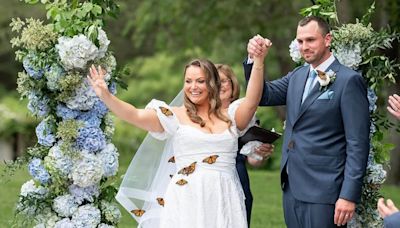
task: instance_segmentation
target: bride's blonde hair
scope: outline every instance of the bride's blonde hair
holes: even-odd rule
[[[191,66],[199,67],[203,71],[206,76],[206,84],[208,92],[208,100],[210,107],[208,113],[209,118],[211,114],[215,114],[217,118],[229,124],[229,128],[232,124],[231,120],[222,114],[221,107],[222,103],[220,97],[220,90],[221,84],[218,72],[215,66],[211,61],[204,59],[195,59],[188,63],[185,67],[184,71],[184,75],[186,74],[186,70]],[[197,106],[188,98],[186,94],[184,94],[184,106],[186,107],[187,113],[191,121],[198,124],[202,127],[206,125],[205,121],[199,116],[197,114]]]

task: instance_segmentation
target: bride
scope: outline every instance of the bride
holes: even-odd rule
[[[266,38],[263,55],[254,59],[254,64],[247,90],[246,97],[239,102],[234,102],[226,109],[222,109],[219,96],[220,84],[218,72],[213,63],[207,60],[194,60],[187,64],[184,71],[184,105],[179,107],[171,107],[161,101],[153,100],[143,109],[139,109],[118,99],[110,93],[104,80],[104,72],[100,67],[96,68],[92,66],[88,78],[97,95],[115,115],[133,125],[150,132],[155,138],[163,140],[169,138],[172,144],[174,157],[170,157],[170,162],[175,162],[177,169],[172,175],[163,199],[155,197],[161,208],[160,228],[169,227],[173,228],[186,227],[213,227],[217,228],[230,227],[247,227],[243,192],[236,172],[235,161],[237,146],[237,138],[245,131],[257,108],[261,97],[263,86],[263,62],[271,43]],[[142,216],[147,212],[141,208],[137,208],[131,212],[138,216]]]

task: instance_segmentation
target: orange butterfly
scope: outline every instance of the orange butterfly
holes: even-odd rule
[[[217,159],[219,156],[217,155],[214,155],[210,156],[204,159],[203,162],[206,163],[211,164],[215,163]]]
[[[168,161],[168,162],[175,163],[175,157],[173,155]]]
[[[180,180],[176,182],[176,184],[181,185],[181,186],[186,184],[189,182],[185,181],[187,180],[181,179]]]
[[[319,76],[322,80],[326,80],[326,73],[324,71],[316,70],[318,74],[318,78]]]
[[[135,210],[131,210],[131,214],[132,212],[135,216],[140,217],[145,213],[145,210],[137,209],[133,209]]]
[[[188,166],[181,169],[178,173],[179,174],[188,175],[194,172],[195,170],[196,162],[194,162]]]
[[[159,198],[156,199],[159,205],[164,206],[164,199],[159,197]]]
[[[168,108],[162,107],[161,106],[159,107],[162,113],[168,117],[169,116],[173,116],[173,114]]]

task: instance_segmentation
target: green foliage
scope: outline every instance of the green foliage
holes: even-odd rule
[[[58,126],[56,135],[57,137],[62,139],[65,142],[71,142],[75,140],[77,138],[78,134],[78,129],[83,126],[83,122],[79,121],[73,119],[71,120],[65,120],[59,123]]]
[[[329,24],[335,25],[333,24],[338,24],[339,22],[336,10],[335,0],[317,0],[315,5],[301,9],[299,14],[305,17],[306,16],[312,16],[310,15],[318,16],[325,19],[327,21],[331,23]]]

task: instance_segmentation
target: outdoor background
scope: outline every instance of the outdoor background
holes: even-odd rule
[[[128,90],[119,89],[117,96],[138,107],[143,107],[153,98],[169,102],[179,91],[182,86],[183,67],[191,58],[207,58],[216,63],[225,63],[231,65],[241,82],[243,95],[244,85],[242,63],[246,56],[246,44],[253,35],[259,34],[272,40],[273,46],[266,60],[266,74],[269,79],[279,78],[295,67],[288,53],[288,46],[295,37],[297,22],[301,17],[298,13],[301,8],[310,6],[312,1],[302,0],[252,0],[248,1],[234,0],[205,0],[201,1],[189,0],[120,0],[120,14],[118,19],[109,19],[105,28],[120,69],[126,73],[124,79],[128,86]],[[16,88],[17,71],[21,71],[22,66],[14,60],[15,56],[9,41],[12,36],[9,26],[12,17],[29,17],[45,19],[45,11],[40,5],[31,6],[17,0],[0,0],[0,161],[14,159],[25,151],[26,147],[37,141],[34,132],[37,121],[28,114],[25,100],[20,100]],[[275,153],[263,168],[250,171],[254,202],[252,227],[284,227],[281,205],[281,193],[279,187],[279,173],[280,147],[282,140],[278,140]],[[13,218],[13,210],[18,197],[21,185],[30,178],[25,168],[17,170],[13,176],[3,174],[3,161],[0,167],[0,227],[9,227],[9,223]],[[116,128],[114,142],[120,152],[120,169],[118,177],[123,175],[130,161],[146,132],[132,127],[116,119]],[[393,129],[388,129],[386,141],[397,145],[391,154],[391,163],[387,183],[382,192],[384,196],[393,198],[400,205],[400,134]],[[373,26],[376,30],[389,24],[394,30],[400,31],[400,2],[396,0],[376,0],[376,13],[373,17]],[[355,22],[355,18],[362,16],[373,1],[368,0],[360,1],[343,0],[337,3],[339,19],[341,23]],[[273,128],[282,132],[285,110],[283,106],[273,108],[259,108],[258,115],[264,128]],[[378,106],[385,112],[388,95],[395,92],[400,93],[400,82],[393,85],[388,85],[379,93]],[[133,219],[122,209],[124,215],[120,227],[135,227]],[[400,44],[396,43],[387,55],[394,59],[400,59]]]

